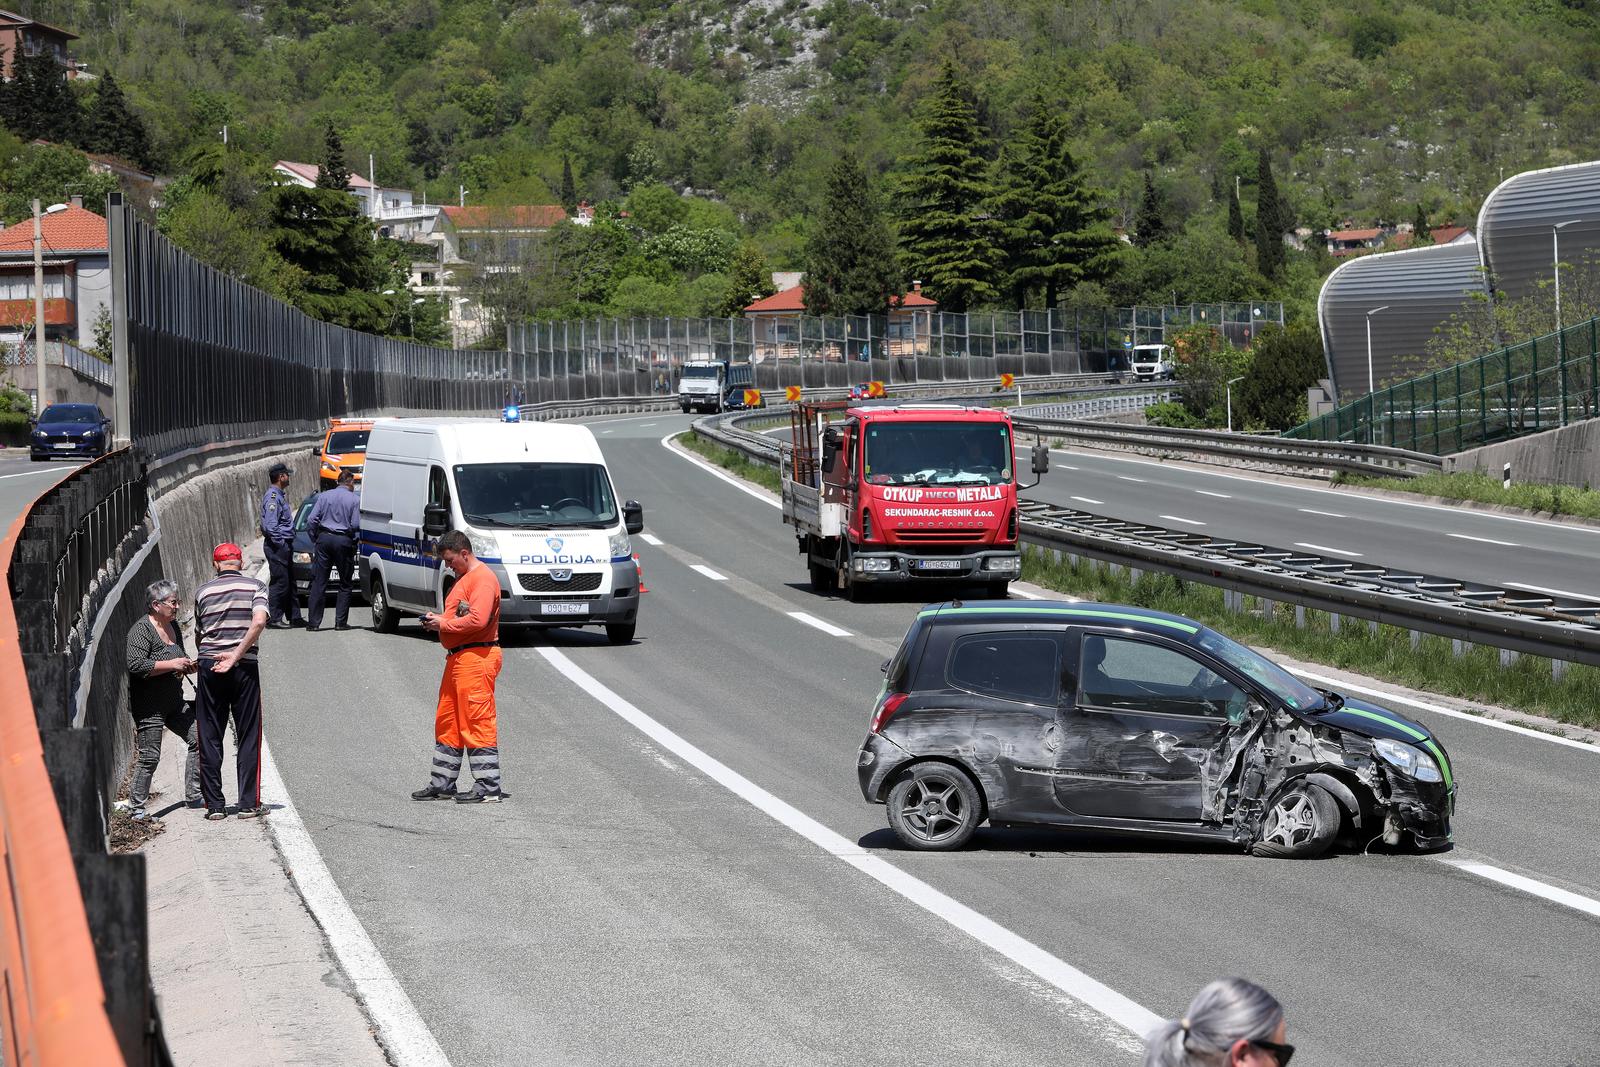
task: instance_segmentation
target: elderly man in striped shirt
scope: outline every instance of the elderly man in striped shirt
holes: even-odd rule
[[[261,802],[259,780],[262,728],[260,683],[256,644],[268,620],[268,590],[260,580],[242,573],[242,551],[237,544],[223,543],[212,553],[216,576],[196,589],[194,610],[198,642],[197,717],[201,788],[209,821],[227,818],[221,780],[223,736],[230,715],[234,719],[238,789],[239,819],[257,818],[267,812]]]

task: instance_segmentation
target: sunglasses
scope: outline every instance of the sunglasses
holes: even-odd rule
[[[1288,1044],[1282,1044],[1270,1041],[1255,1039],[1249,1039],[1248,1044],[1273,1054],[1279,1067],[1288,1067],[1295,1050],[1295,1046]]]

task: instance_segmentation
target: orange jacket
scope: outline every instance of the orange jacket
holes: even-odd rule
[[[439,631],[441,643],[447,651],[467,644],[498,641],[498,618],[500,606],[500,585],[490,568],[474,560],[474,564],[452,587],[445,599],[445,610],[440,614]]]

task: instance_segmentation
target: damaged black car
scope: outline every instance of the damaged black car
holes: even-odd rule
[[[1313,688],[1252,650],[1190,619],[1126,606],[1052,601],[943,603],[920,611],[891,661],[857,761],[860,786],[867,801],[886,804],[890,826],[905,847],[922,850],[959,849],[985,820],[996,827],[1039,826],[1229,842],[1260,856],[1317,857],[1341,840],[1352,847],[1411,845],[1424,852],[1449,848],[1456,787],[1448,754],[1427,728],[1384,707]]]

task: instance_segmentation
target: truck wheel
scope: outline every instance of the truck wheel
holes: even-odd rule
[[[986,582],[986,594],[989,599],[1007,599],[1009,582],[1005,580]]]
[[[867,584],[857,581],[853,575],[846,579],[846,596],[848,601],[852,603],[862,603],[868,598],[869,588]]]
[[[398,614],[388,602],[382,579],[374,579],[370,588],[369,599],[374,631],[381,633],[395,633],[398,623]]]
[[[830,592],[834,584],[834,572],[825,565],[812,561],[809,565],[810,584],[813,591],[820,593]]]
[[[614,645],[624,645],[633,642],[636,630],[636,622],[605,624],[605,631],[609,642]]]
[[[690,412],[690,407],[689,403],[685,401],[680,403],[682,413],[687,414]]]

